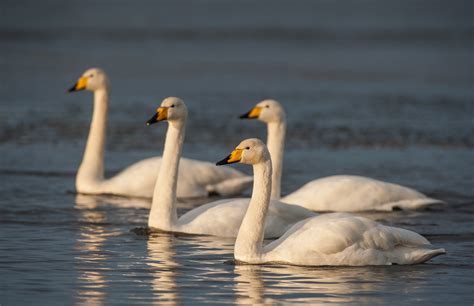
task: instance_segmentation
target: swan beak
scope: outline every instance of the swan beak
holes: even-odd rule
[[[157,122],[162,121],[167,119],[167,115],[168,109],[167,107],[160,107],[156,110],[156,114],[146,122],[147,127],[148,126]]]
[[[243,150],[241,149],[235,149],[232,153],[222,160],[216,163],[217,166],[222,165],[236,163],[241,161],[242,154]]]
[[[87,87],[88,79],[87,77],[81,77],[75,84],[75,85],[71,87],[68,91],[69,92],[73,92],[82,90],[86,88]]]
[[[261,112],[262,108],[257,106],[253,108],[248,112],[240,116],[241,119],[253,119],[258,118]]]

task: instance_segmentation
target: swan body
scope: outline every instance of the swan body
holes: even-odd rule
[[[389,211],[396,209],[410,210],[421,209],[434,204],[445,204],[440,200],[430,198],[419,192],[410,188],[365,177],[350,175],[339,175],[327,177],[310,181],[293,193],[281,198],[281,183],[283,156],[286,128],[286,114],[281,104],[274,100],[264,100],[259,103],[249,112],[241,116],[241,118],[258,119],[266,123],[268,128],[267,145],[272,157],[273,170],[272,185],[272,198],[288,203],[299,205],[314,211],[327,211],[348,212],[374,210]]]
[[[203,205],[186,213],[179,218],[179,225],[175,229],[177,232],[208,235],[224,237],[237,237],[238,231],[250,201],[250,198],[235,198],[233,199],[226,199],[217,201]],[[315,214],[297,205],[291,205],[277,201],[272,201],[266,218],[266,225],[264,231],[264,237],[268,239],[271,238],[277,238],[281,236],[297,222],[307,218],[315,216]]]
[[[336,175],[314,180],[307,183],[297,190],[281,199],[283,202],[292,203],[297,203],[301,206],[316,211],[336,211],[340,212],[349,211],[365,211],[369,210],[384,211],[391,211],[396,209],[409,210],[421,209],[437,203],[442,205],[442,201],[430,198],[415,190],[410,188],[365,177],[346,175]]]
[[[104,158],[109,90],[108,78],[103,70],[97,68],[93,68],[86,71],[73,87],[69,91],[89,90],[94,92],[94,108],[90,130],[84,155],[76,177],[76,189],[78,193],[95,194],[112,194],[116,195],[151,198],[156,180],[156,175],[161,164],[161,157],[148,158],[135,163],[121,171],[115,177],[104,179]],[[178,174],[179,185],[177,195],[180,198],[205,197],[211,194],[217,194],[223,196],[237,195],[250,186],[252,178],[232,168],[218,169],[211,163],[189,159],[183,159]]]
[[[406,264],[417,264],[426,261],[435,256],[446,253],[444,249],[434,249],[424,237],[412,231],[383,225],[363,217],[354,216],[346,213],[330,213],[299,222],[294,226],[279,239],[272,242],[264,247],[263,257],[258,260],[265,262],[281,262],[299,265],[345,265],[352,266]]]
[[[252,181],[251,177],[245,176],[240,172],[235,172],[233,168],[227,167],[221,171],[215,171],[216,166],[212,163],[184,158],[181,158],[178,176],[177,198],[191,198],[206,197],[213,193],[222,196],[230,196],[238,194],[242,192],[244,186],[250,185]],[[127,167],[109,179],[98,181],[87,180],[78,182],[78,192],[90,194],[110,194],[152,198],[153,190],[162,160],[161,156],[156,156],[139,161]]]
[[[168,120],[168,127],[163,155],[154,191],[151,209],[149,215],[148,226],[152,229],[170,232],[228,237],[236,237],[250,200],[242,198],[220,200],[203,205],[188,212],[178,218],[176,208],[176,190],[181,181],[177,185],[178,167],[182,161],[180,157],[184,138],[187,115],[187,107],[180,98],[170,97],[164,100],[154,116],[149,120],[148,124]],[[290,227],[298,221],[315,215],[316,214],[302,207],[288,204],[277,201],[273,201],[266,219],[268,224],[264,229],[264,235],[268,238],[275,238],[280,236]]]
[[[444,249],[434,249],[427,239],[416,233],[408,230],[382,225],[366,218],[344,213],[334,213],[321,215],[298,222],[282,236],[278,239],[263,246],[263,232],[271,195],[271,189],[270,184],[263,184],[271,179],[272,171],[272,164],[270,160],[270,154],[264,143],[257,139],[248,139],[241,142],[230,156],[238,154],[238,162],[252,165],[254,170],[254,187],[260,187],[259,191],[253,190],[250,204],[244,218],[235,243],[234,256],[237,261],[252,264],[278,263],[308,266],[333,265],[363,266],[368,265],[414,264],[424,262],[438,255],[446,253]],[[236,162],[236,159],[227,158],[224,163]]]

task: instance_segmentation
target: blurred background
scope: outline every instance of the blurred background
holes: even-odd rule
[[[161,154],[164,127],[146,128],[143,124],[163,98],[173,95],[182,97],[190,107],[190,119],[184,152],[186,156],[216,161],[244,137],[258,136],[264,138],[266,132],[263,123],[239,121],[238,116],[263,98],[275,98],[285,105],[288,115],[289,129],[286,148],[284,191],[291,191],[309,178],[341,173],[360,174],[414,186],[428,192],[453,192],[473,197],[474,128],[473,79],[473,1],[347,1],[343,4],[330,1],[186,1],[33,1],[18,0],[1,2],[0,35],[0,147],[2,151],[1,170],[74,172],[81,159],[92,110],[92,94],[84,92],[69,95],[65,92],[88,67],[103,67],[112,80],[106,168],[113,171],[143,157]]]
[[[152,302],[191,303],[346,302],[388,304],[472,304],[474,215],[474,47],[473,0],[442,0],[257,1],[189,0],[169,1],[93,0],[0,0],[0,304],[34,304],[47,300],[51,304],[102,304]],[[103,67],[111,80],[106,166],[109,175],[139,159],[162,154],[166,124],[144,126],[164,97],[175,95],[184,99],[190,110],[184,149],[184,156],[215,162],[228,154],[244,137],[267,137],[264,123],[237,119],[263,98],[277,99],[286,107],[288,124],[282,191],[287,194],[311,179],[337,174],[357,174],[406,185],[450,203],[445,208],[419,212],[367,213],[367,217],[424,234],[438,247],[445,247],[449,253],[420,266],[344,268],[250,267],[230,265],[234,241],[205,237],[137,236],[129,229],[146,225],[149,201],[73,195],[75,172],[81,161],[92,112],[91,92],[66,93],[88,67]],[[181,203],[180,212],[206,201]],[[248,173],[252,169],[236,166]]]

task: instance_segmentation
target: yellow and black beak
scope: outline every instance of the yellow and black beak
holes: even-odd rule
[[[253,119],[258,118],[261,112],[262,108],[257,106],[253,108],[248,112],[240,116],[241,119]]]
[[[88,77],[81,77],[68,91],[69,92],[73,92],[83,90],[87,87],[88,79]]]
[[[156,114],[147,121],[146,124],[148,126],[155,123],[160,121],[167,120],[168,114],[168,107],[160,107],[156,109]]]
[[[216,163],[217,166],[222,165],[235,163],[240,162],[242,157],[243,149],[236,149],[232,151],[231,154],[222,160]]]

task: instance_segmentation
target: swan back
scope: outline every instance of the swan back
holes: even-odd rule
[[[297,204],[312,210],[319,211],[352,211],[375,210],[385,210],[390,211],[395,207],[399,207],[403,209],[414,209],[431,203],[442,202],[431,199],[413,189],[395,184],[380,181],[366,177],[347,175],[337,175],[314,180],[306,184],[299,189],[282,199],[284,202]]]
[[[435,256],[445,253],[444,249],[434,249],[427,239],[416,233],[408,230],[386,226],[366,218],[345,213],[333,213],[322,215],[299,222],[281,237],[265,247],[264,262],[286,262],[298,265],[350,265],[354,266],[367,265],[414,264],[426,261]]]

